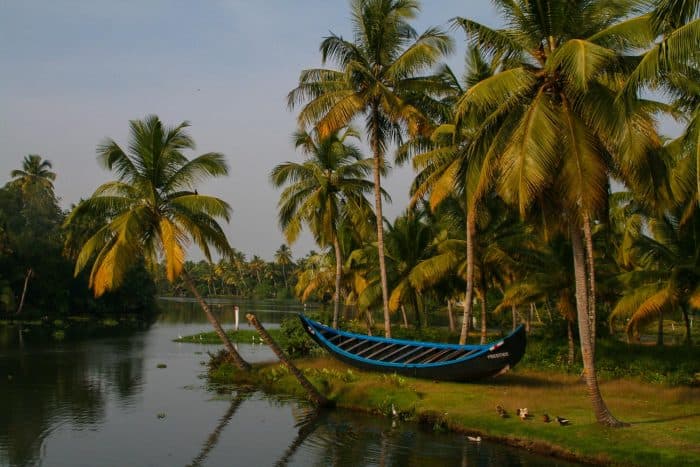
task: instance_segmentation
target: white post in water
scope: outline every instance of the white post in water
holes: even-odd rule
[[[239,329],[239,309],[238,305],[234,305],[234,326],[236,331],[240,330]]]

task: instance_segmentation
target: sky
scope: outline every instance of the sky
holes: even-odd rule
[[[282,162],[303,160],[291,143],[291,135],[296,128],[296,115],[286,107],[286,94],[297,85],[300,70],[321,66],[318,44],[331,32],[351,38],[350,12],[346,0],[211,0],[202,2],[171,0],[0,0],[0,185],[4,185],[27,154],[38,154],[51,161],[57,176],[54,188],[64,210],[89,195],[101,184],[115,177],[96,162],[96,146],[107,137],[126,147],[129,121],[156,113],[165,124],[175,125],[187,119],[197,148],[189,157],[212,151],[225,154],[231,175],[199,185],[199,192],[219,196],[233,206],[232,222],[224,227],[231,245],[251,257],[256,254],[270,261],[284,239],[276,221],[279,193],[267,180],[272,167]],[[495,26],[498,20],[488,0],[425,0],[414,27],[420,32],[431,26],[447,26],[449,19],[462,15]],[[413,173],[411,167],[395,168],[384,184],[394,201],[385,208],[385,216],[391,220],[404,210]],[[448,61],[460,73],[463,69],[464,33],[452,31],[458,48]],[[296,258],[316,247],[307,234],[291,247]],[[201,259],[200,252],[190,251],[190,258]]]

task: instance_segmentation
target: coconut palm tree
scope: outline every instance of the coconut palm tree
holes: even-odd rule
[[[640,328],[658,319],[658,332],[657,345],[663,345],[663,317],[681,309],[686,327],[686,343],[691,344],[689,309],[697,306],[700,302],[700,260],[698,244],[698,234],[700,234],[700,217],[696,206],[693,218],[682,224],[679,218],[668,212],[660,218],[650,218],[644,228],[639,228],[634,236],[634,243],[628,247],[635,268],[621,275],[621,280],[625,286],[625,292],[616,305],[610,317],[610,321],[621,318],[627,318],[626,331],[629,337],[638,336]]]
[[[507,308],[526,306],[532,303],[553,301],[557,310],[565,320],[567,324],[568,350],[567,365],[573,365],[575,353],[574,340],[574,325],[576,318],[576,307],[574,301],[575,294],[573,276],[573,267],[568,240],[563,232],[558,232],[550,241],[548,246],[540,246],[527,263],[523,274],[520,279],[506,284],[501,302],[493,312],[497,313]]]
[[[470,139],[478,123],[464,118],[457,122],[453,113],[450,123],[443,123],[431,134],[431,142],[425,151],[415,155],[413,159],[413,166],[420,171],[414,186],[412,202],[428,193],[430,205],[433,210],[456,191],[460,192],[466,206],[465,230],[466,234],[466,289],[463,300],[464,314],[460,336],[460,344],[465,344],[467,339],[471,322],[474,292],[474,238],[476,234],[476,211],[482,200],[492,188],[494,180],[492,152],[482,151],[477,141]],[[445,87],[443,102],[453,104],[464,95],[469,87],[491,76],[499,69],[501,62],[498,57],[488,60],[477,46],[473,46],[468,49],[467,58],[467,70],[462,84],[449,67],[443,66],[439,75]]]
[[[286,244],[282,244],[277,250],[274,255],[275,263],[281,267],[285,288],[288,288],[288,284],[286,271],[286,267],[293,265],[293,261],[291,249]]]
[[[10,176],[14,179],[11,183],[16,184],[24,192],[34,186],[53,191],[53,182],[56,178],[56,174],[51,171],[52,167],[52,163],[48,160],[42,160],[41,155],[29,154],[23,160],[22,165],[22,169],[13,170]]]
[[[523,218],[548,188],[554,188],[560,199],[564,218],[569,225],[574,261],[577,313],[587,388],[599,423],[611,426],[621,426],[606,407],[599,390],[594,362],[595,322],[595,267],[591,226],[606,207],[609,176],[617,176],[629,186],[637,185],[645,175],[651,150],[660,145],[649,111],[656,104],[634,98],[617,99],[625,76],[625,47],[638,42],[632,31],[621,32],[616,27],[633,12],[634,1],[517,1],[497,3],[507,28],[493,29],[466,18],[455,18],[453,22],[464,29],[472,43],[489,53],[503,57],[508,66],[472,87],[457,103],[457,119],[477,117],[482,123],[475,139],[497,155],[499,175],[497,186],[502,198],[517,206]]]
[[[411,284],[410,277],[411,271],[422,261],[430,257],[434,237],[434,233],[426,220],[426,214],[424,208],[420,207],[409,211],[396,218],[393,224],[387,226],[387,257],[389,265],[390,304],[390,311],[394,312],[401,309],[406,319],[403,309],[407,308],[414,313],[416,326],[426,327],[428,325],[425,299],[422,292]]]
[[[389,300],[384,252],[381,176],[386,167],[384,157],[389,144],[400,140],[404,129],[413,135],[428,131],[429,123],[415,104],[415,96],[440,86],[436,79],[420,78],[419,74],[427,70],[452,48],[452,41],[446,33],[436,28],[431,28],[419,35],[409,23],[417,14],[419,7],[417,0],[352,0],[351,5],[354,39],[350,41],[332,33],[324,39],[320,47],[323,63],[330,60],[338,66],[334,69],[308,69],[301,73],[298,86],[288,94],[288,103],[291,108],[303,104],[298,120],[302,127],[314,126],[321,138],[349,124],[357,117],[364,117],[367,137],[374,159],[374,193],[378,255],[382,289],[385,335],[391,337]]]
[[[294,136],[295,147],[301,150],[307,157],[304,163],[285,162],[275,167],[269,176],[275,188],[287,185],[280,196],[279,207],[279,221],[288,242],[295,242],[304,224],[308,227],[320,246],[332,246],[335,253],[335,281],[333,327],[337,327],[339,313],[340,293],[343,260],[337,232],[342,218],[358,221],[355,225],[362,225],[371,209],[364,195],[372,192],[373,185],[366,177],[372,172],[372,160],[363,158],[359,149],[348,142],[348,138],[358,137],[357,133],[350,127],[344,131],[332,133],[325,137],[311,135],[303,131],[297,132]]]
[[[164,259],[167,279],[172,283],[181,276],[194,295],[234,361],[241,368],[246,370],[249,366],[236,351],[216,318],[197,290],[191,278],[184,267],[186,248],[192,242],[199,247],[206,258],[211,262],[211,248],[226,256],[230,251],[230,246],[217,219],[229,220],[230,206],[222,200],[212,196],[199,194],[195,188],[196,182],[205,178],[225,175],[229,172],[224,157],[221,153],[207,153],[189,160],[182,151],[194,149],[195,143],[185,130],[190,125],[186,121],[174,127],[164,126],[156,115],[149,115],[145,119],[130,121],[130,139],[127,152],[109,138],[98,147],[98,159],[106,168],[115,172],[117,180],[106,183],[97,188],[92,197],[80,203],[66,220],[69,225],[95,213],[106,214],[107,219],[83,245],[77,259],[75,269],[76,275],[92,261],[89,284],[97,297],[120,285],[128,268],[141,257],[153,269],[161,255]]]
[[[38,155],[30,154],[23,159],[22,168],[12,171],[9,186],[18,190],[21,200],[21,210],[25,228],[20,242],[24,244],[25,248],[19,248],[20,251],[43,251],[36,243],[51,231],[50,227],[60,223],[61,214],[54,191],[53,182],[56,178],[56,174],[52,170],[52,163]],[[24,275],[24,279],[18,307],[15,313],[20,314],[23,309],[30,279],[35,276],[35,266],[37,259],[30,255],[26,259],[28,263]]]

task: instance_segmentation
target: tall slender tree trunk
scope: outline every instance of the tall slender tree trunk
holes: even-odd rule
[[[408,322],[406,313],[405,308],[406,307],[402,304],[400,308],[401,310],[402,315],[403,325],[404,328],[408,328]]]
[[[586,261],[584,247],[579,229],[574,225],[570,225],[570,231],[574,264],[576,302],[581,352],[584,369],[584,378],[590,400],[592,404],[597,421],[605,426],[614,427],[626,426],[614,417],[607,407],[602,397],[598,383],[595,367],[592,338],[589,317],[588,297],[589,283],[586,274]]]
[[[287,367],[307,393],[311,401],[316,405],[322,407],[328,407],[334,404],[319,392],[303,374],[286,356],[262,325],[257,319],[255,315],[250,313],[245,316],[250,323],[254,326],[262,338],[283,364]]]
[[[19,304],[17,309],[16,314],[20,314],[22,312],[28,287],[29,281],[33,274],[33,269],[29,266],[26,273],[22,291]]]
[[[338,325],[338,321],[340,304],[340,289],[342,273],[342,260],[341,251],[337,235],[334,234],[333,243],[335,254],[336,267],[335,276],[334,306],[333,320],[332,327],[337,329]]]
[[[486,344],[487,340],[487,304],[486,300],[487,288],[483,265],[482,264],[481,283],[481,290],[482,288],[481,296],[481,329],[480,344]]]
[[[586,255],[589,297],[588,302],[588,314],[591,333],[592,347],[593,356],[595,356],[596,332],[596,297],[595,274],[594,250],[590,217],[586,212],[583,217],[583,229],[586,246]]]
[[[657,338],[657,345],[659,346],[663,346],[664,342],[664,329],[663,331],[664,318],[663,313],[660,309],[658,316]]]
[[[567,328],[568,348],[568,352],[567,365],[572,366],[574,362],[575,354],[575,349],[573,327],[573,322],[569,319],[567,319]]]
[[[453,300],[448,298],[447,303],[447,310],[449,327],[449,331],[452,333],[456,331],[455,319],[453,311]]]
[[[373,159],[374,165],[373,170],[376,220],[377,224],[377,245],[379,261],[383,305],[385,337],[391,338],[391,326],[389,308],[388,286],[384,250],[384,241],[383,220],[381,190],[381,171],[383,164],[383,156],[379,139],[380,124],[379,119],[379,102],[372,103],[372,116],[371,143],[373,154]]]
[[[691,324],[689,318],[688,308],[687,304],[682,306],[682,310],[686,331],[686,344],[689,346],[693,345],[692,344],[691,331]]]
[[[525,325],[526,333],[529,334],[531,329],[531,309],[528,308],[528,309],[525,314]]]
[[[466,288],[464,302],[464,316],[459,343],[462,345],[466,344],[471,324],[473,302],[474,286],[474,252],[473,237],[475,230],[475,223],[474,214],[467,206],[466,233],[466,259],[467,263],[466,280]]]
[[[517,313],[515,305],[511,305],[512,323],[512,329],[513,331],[516,329],[517,325]]]
[[[487,306],[486,299],[482,297],[481,304],[481,329],[480,344],[485,344],[487,341],[487,321],[486,317],[487,313]]]
[[[221,340],[228,353],[238,368],[242,370],[250,370],[251,367],[249,363],[244,360],[236,350],[226,334],[225,333],[216,317],[212,312],[197,290],[188,272],[183,269],[182,274],[185,283],[197,300],[214,330]]]

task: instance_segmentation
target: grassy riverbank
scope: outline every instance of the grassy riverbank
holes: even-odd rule
[[[607,403],[616,415],[632,425],[623,429],[607,429],[596,424],[583,385],[577,376],[528,369],[513,372],[499,378],[471,384],[437,382],[357,371],[329,358],[323,357],[296,361],[312,383],[340,407],[391,416],[392,404],[400,414],[400,418],[429,424],[436,429],[454,430],[560,457],[603,463],[651,465],[700,465],[700,389],[696,387],[671,387],[644,383],[636,379],[618,379],[602,381],[601,387]],[[212,382],[255,385],[269,392],[304,395],[296,382],[283,366],[272,364],[258,366],[250,373],[241,373],[225,362],[213,362],[209,375]],[[543,413],[568,417],[573,424],[560,427],[556,422],[546,423],[542,420]],[[526,406],[534,417],[523,422],[515,416],[515,409]],[[496,405],[504,406],[511,416],[505,419],[499,417],[495,409]]]

